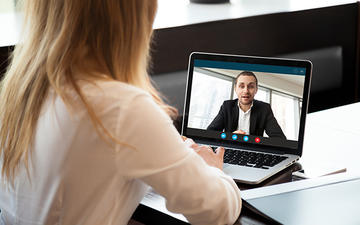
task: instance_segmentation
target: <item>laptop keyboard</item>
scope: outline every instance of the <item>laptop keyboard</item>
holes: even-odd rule
[[[288,157],[276,155],[257,152],[253,152],[237,150],[229,149],[225,149],[224,159],[224,163],[225,163],[244,166],[264,169],[268,169],[276,165],[284,160],[288,158]]]

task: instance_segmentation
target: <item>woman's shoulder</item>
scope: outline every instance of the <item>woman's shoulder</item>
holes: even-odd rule
[[[135,86],[122,82],[118,81],[114,81],[100,80],[102,81],[81,82],[80,87],[85,96],[89,98],[97,98],[115,100],[122,101],[132,99],[138,96],[150,96],[147,92]]]
[[[151,98],[149,94],[144,90],[129,84],[117,81],[91,81],[87,82],[82,82],[78,84],[87,102],[95,107],[95,110],[104,111],[122,110],[131,108],[135,102],[139,102],[148,101],[145,99]]]
[[[97,81],[87,82],[83,87],[86,92],[86,93],[91,94],[96,94],[94,95],[101,93],[107,95],[105,96],[114,97],[118,97],[123,94],[127,94],[128,96],[135,95],[147,95],[147,92],[133,85],[118,81],[108,80],[99,80],[101,81]]]

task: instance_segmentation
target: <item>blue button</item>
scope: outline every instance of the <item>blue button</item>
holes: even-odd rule
[[[226,137],[226,133],[222,133],[221,136],[222,139],[225,139]]]
[[[233,134],[232,137],[233,140],[235,140],[239,137],[235,134]]]
[[[243,140],[247,142],[249,139],[249,137],[248,136],[244,136],[243,139]]]

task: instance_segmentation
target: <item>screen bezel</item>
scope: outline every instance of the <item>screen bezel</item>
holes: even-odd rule
[[[261,151],[265,149],[266,151],[281,154],[293,154],[301,156],[302,154],[306,116],[308,109],[309,93],[311,81],[312,69],[312,63],[307,60],[261,57],[253,56],[235,55],[211,53],[199,52],[192,52],[189,58],[187,82],[182,127],[182,135],[192,139],[197,142],[213,145],[235,148],[244,148],[250,150],[256,150]],[[189,116],[189,111],[191,94],[192,80],[194,69],[194,62],[196,59],[203,60],[233,62],[254,64],[271,65],[293,67],[301,67],[306,68],[304,87],[303,91],[302,106],[299,128],[299,134],[296,148],[292,148],[288,147],[251,143],[220,139],[208,137],[203,137],[190,134],[187,131],[187,127]]]

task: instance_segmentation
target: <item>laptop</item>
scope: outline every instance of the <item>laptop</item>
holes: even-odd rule
[[[191,138],[197,143],[211,146],[215,148],[221,146],[225,148],[223,171],[239,182],[251,184],[257,184],[295,163],[302,155],[305,122],[308,105],[309,92],[312,70],[311,61],[262,57],[195,52],[190,55],[182,128],[182,135]]]

